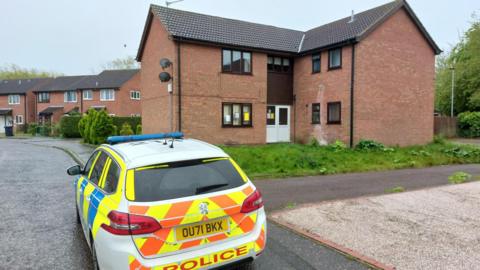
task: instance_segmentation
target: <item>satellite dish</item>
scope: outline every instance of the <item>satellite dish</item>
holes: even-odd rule
[[[169,59],[165,58],[162,58],[160,61],[160,66],[165,69],[166,68],[170,67],[172,64],[172,63]]]
[[[166,82],[170,81],[171,77],[171,75],[167,72],[162,72],[159,74],[159,78],[161,82]]]

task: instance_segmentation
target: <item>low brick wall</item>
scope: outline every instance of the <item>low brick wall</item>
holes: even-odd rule
[[[434,134],[437,135],[442,135],[446,137],[456,137],[457,135],[457,118],[455,117],[438,116],[434,117]]]

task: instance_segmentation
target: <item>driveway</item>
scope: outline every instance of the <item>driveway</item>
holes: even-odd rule
[[[362,254],[397,269],[454,269],[463,270],[478,269],[480,264],[480,212],[478,208],[480,197],[480,181],[465,184],[445,186],[429,189],[403,193],[338,201],[316,204],[282,212],[272,215],[276,218]]]
[[[90,149],[69,140],[65,141],[39,138],[21,140],[15,139],[0,139],[0,205],[0,215],[2,219],[0,226],[0,258],[2,267],[6,269],[89,269],[91,264],[89,250],[80,229],[75,222],[74,191],[71,178],[65,174],[65,169],[75,163],[68,155],[54,147],[66,147],[71,144],[80,147],[80,156],[87,157]],[[298,269],[302,270],[321,269],[368,269],[367,267],[317,243],[270,223],[266,250],[263,255],[257,262],[257,270],[283,270]]]

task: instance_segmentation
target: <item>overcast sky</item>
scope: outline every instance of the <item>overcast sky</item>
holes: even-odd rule
[[[7,64],[16,64],[26,68],[33,68],[64,73],[70,75],[89,74],[100,71],[101,65],[114,59],[136,54],[150,3],[165,5],[165,1],[151,0],[0,0],[0,66]],[[388,2],[387,0],[259,0],[185,0],[184,2],[173,4],[173,8],[267,24],[299,30],[307,30],[350,15],[351,11],[360,12]],[[458,41],[459,35],[468,29],[472,13],[480,10],[480,0],[410,0],[409,3],[429,32],[443,50],[447,50]]]

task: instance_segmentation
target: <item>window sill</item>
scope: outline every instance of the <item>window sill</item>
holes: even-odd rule
[[[100,99],[101,102],[112,102],[116,100],[104,100]]]
[[[221,74],[236,75],[249,76],[253,76],[253,73],[242,73],[228,72],[222,71]]]
[[[240,126],[226,125],[222,125],[222,128],[253,128],[253,125],[250,125],[246,126],[248,125]]]
[[[337,122],[327,122],[327,125],[341,125],[341,121]]]
[[[328,71],[338,70],[342,68],[342,66],[338,66],[336,67],[330,67],[329,66]]]
[[[317,123],[315,122],[310,123],[313,125],[321,125],[321,123],[319,122]]]
[[[312,75],[316,74],[320,74],[321,72],[322,71],[314,72],[312,71],[311,75],[312,73]]]
[[[94,99],[91,99],[83,98],[84,101],[92,101]]]

